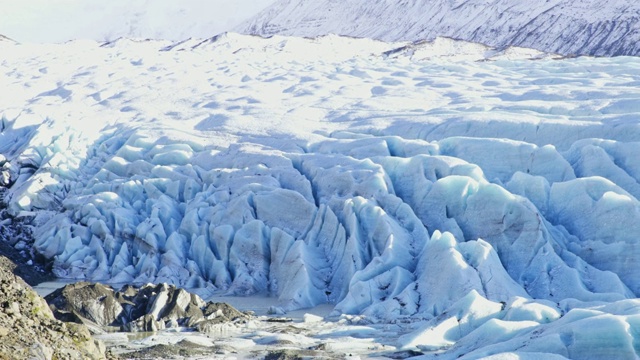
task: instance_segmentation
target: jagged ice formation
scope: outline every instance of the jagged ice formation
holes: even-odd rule
[[[203,291],[242,295],[266,293],[279,298],[285,310],[332,303],[336,313],[362,314],[375,321],[421,320],[425,323],[398,341],[402,348],[449,349],[446,356],[519,352],[556,354],[565,357],[598,356],[590,347],[598,339],[599,349],[615,349],[623,356],[635,354],[639,295],[640,174],[639,63],[635,58],[546,60],[505,59],[477,62],[455,58],[420,60],[395,50],[405,45],[330,36],[318,39],[274,38],[262,39],[231,34],[208,40],[189,40],[179,43],[122,40],[112,43],[74,42],[62,45],[3,45],[2,81],[0,149],[7,207],[3,230],[22,217],[33,217],[34,252],[51,261],[57,276],[118,283],[167,282]],[[474,53],[484,60],[488,52],[473,47]]]

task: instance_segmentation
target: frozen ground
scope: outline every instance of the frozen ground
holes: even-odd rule
[[[63,45],[18,45],[0,41],[0,180],[9,185],[2,231],[14,231],[16,224],[32,224],[35,253],[51,261],[56,276],[122,283],[169,282],[197,290],[203,296],[270,294],[279,313],[328,304],[334,319],[357,316],[358,326],[376,326],[372,339],[389,339],[387,327],[403,327],[392,335],[393,343],[377,342],[397,350],[421,350],[427,358],[635,358],[640,331],[640,62],[635,57],[559,59],[527,49],[500,50],[440,39],[434,43],[411,46],[335,37],[312,39],[281,38],[266,39],[228,34],[209,40],[188,40],[180,43],[122,40],[102,45],[93,42],[71,42]],[[341,334],[339,323],[326,323],[332,334]]]
[[[395,324],[372,324],[357,316],[344,315],[323,320],[330,314],[331,306],[322,305],[312,309],[293,311],[284,315],[268,314],[268,306],[275,306],[274,298],[238,297],[214,297],[211,301],[222,301],[230,303],[242,310],[257,310],[255,316],[244,324],[222,324],[211,327],[208,332],[182,332],[178,330],[153,333],[116,333],[97,336],[115,353],[124,358],[137,356],[135,352],[142,350],[148,352],[163,345],[169,345],[173,348],[182,348],[192,352],[185,358],[200,359],[208,358],[229,359],[263,358],[284,351],[306,358],[343,359],[375,358],[386,359],[390,356],[403,356],[406,352],[396,348],[396,339],[407,327]]]

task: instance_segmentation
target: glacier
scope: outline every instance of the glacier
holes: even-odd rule
[[[268,294],[286,311],[332,303],[334,314],[355,314],[374,322],[409,324],[409,330],[398,339],[397,348],[421,349],[427,358],[539,358],[598,358],[604,355],[635,358],[640,327],[640,250],[637,238],[640,233],[640,91],[640,61],[631,57],[563,59],[521,49],[494,49],[441,38],[440,56],[424,57],[406,51],[408,44],[330,36],[308,39],[275,36],[267,39],[229,33],[209,39],[190,39],[179,42],[122,39],[107,43],[79,41],[53,45],[2,42],[0,117],[0,160],[3,202],[0,229],[5,235],[25,226],[31,229],[31,252],[60,277],[110,283],[171,283],[207,294],[243,295]],[[460,59],[444,50],[452,47],[465,53]]]

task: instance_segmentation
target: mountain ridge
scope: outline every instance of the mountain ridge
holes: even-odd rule
[[[640,55],[640,5],[627,0],[621,0],[604,4],[591,0],[550,0],[540,4],[519,3],[512,0],[500,0],[492,2],[478,0],[458,1],[439,0],[427,3],[416,0],[375,0],[365,4],[352,0],[337,2],[330,0],[315,2],[300,0],[279,0],[234,30],[239,32],[267,36],[276,34],[311,37],[332,33],[345,36],[366,37],[387,41],[411,41],[432,40],[439,36],[480,43],[495,47],[519,46],[566,55],[590,55],[597,56]]]

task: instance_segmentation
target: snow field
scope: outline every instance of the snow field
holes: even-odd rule
[[[640,287],[637,236],[640,232],[640,195],[638,61],[633,58],[542,60],[501,60],[477,62],[449,57],[425,60],[393,50],[405,45],[335,37],[304,39],[276,37],[266,39],[228,34],[208,40],[189,40],[179,43],[121,40],[112,43],[74,42],[61,45],[0,44],[3,51],[0,144],[2,174],[11,180],[5,197],[10,215],[34,215],[35,252],[52,261],[56,276],[119,283],[169,282],[207,294],[247,295],[271,294],[285,312],[325,304],[335,305],[333,315],[354,314],[373,322],[410,323],[413,330],[398,340],[396,347],[441,352],[446,357],[548,353],[571,358],[596,358],[615,350],[623,357],[635,353],[635,331]]]

